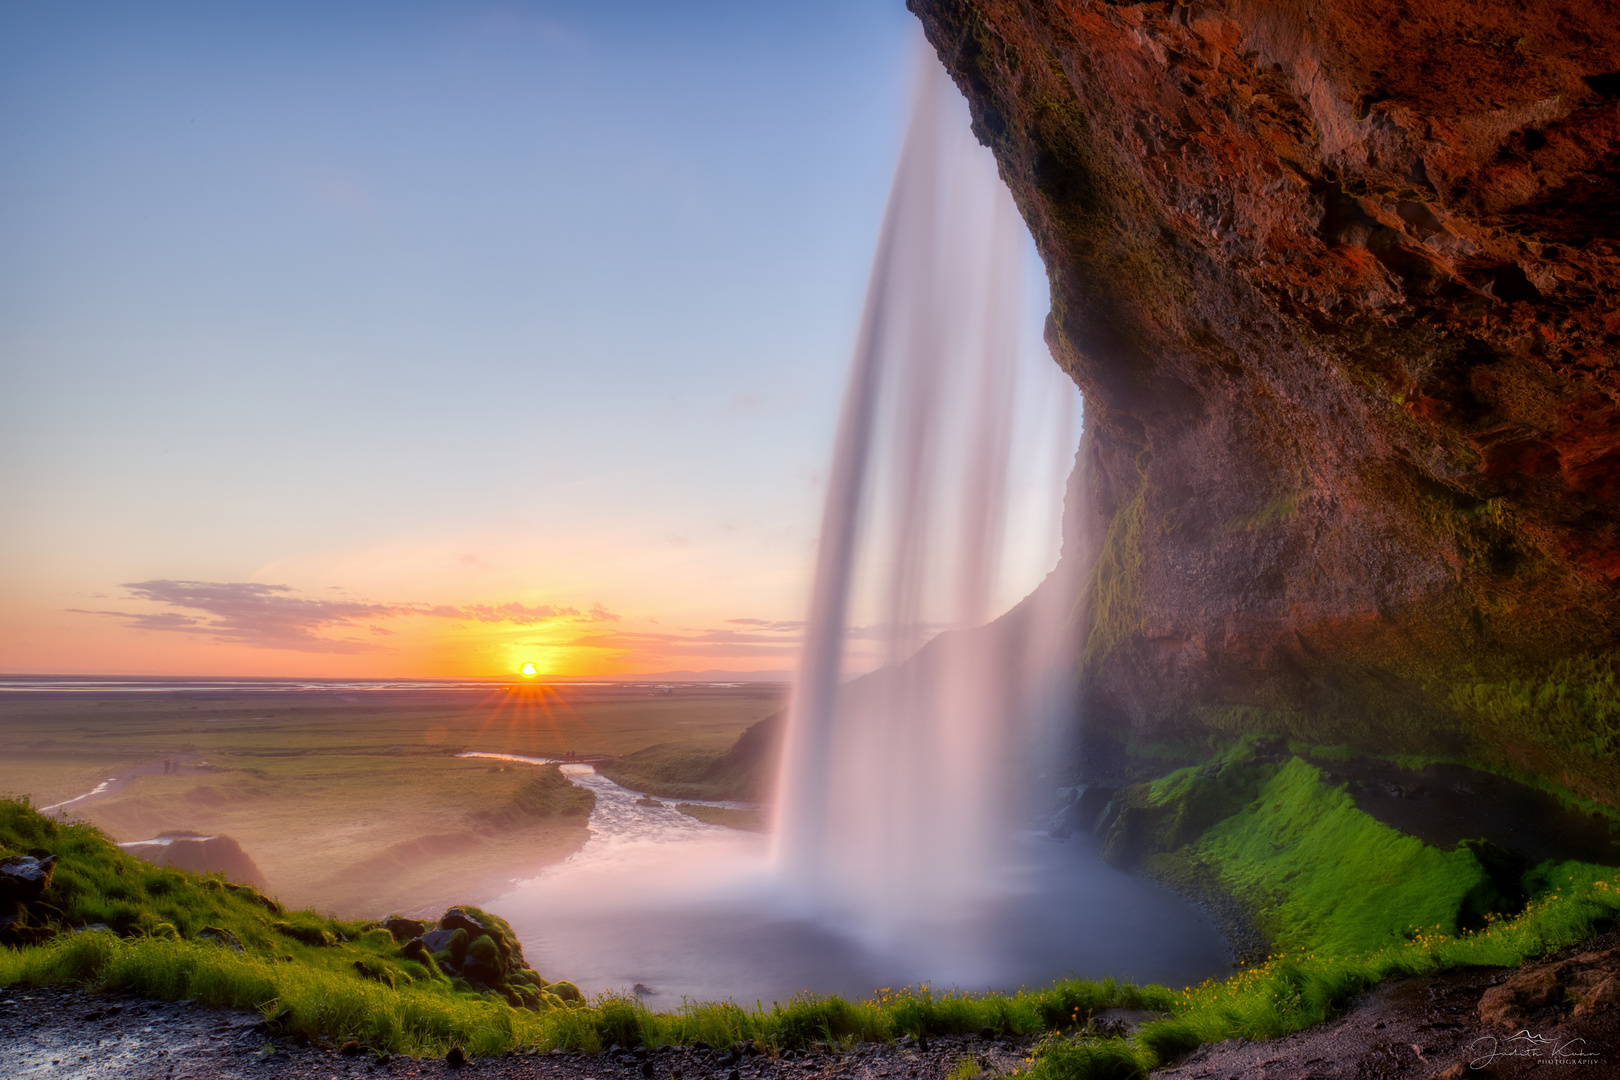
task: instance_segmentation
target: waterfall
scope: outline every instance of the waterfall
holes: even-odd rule
[[[1179,899],[1107,864],[1091,835],[1055,842],[1032,825],[1031,803],[1053,796],[1055,755],[1043,734],[1072,728],[1071,680],[1078,651],[1066,628],[1087,551],[1078,529],[1063,539],[1064,491],[1078,440],[1076,390],[1030,333],[1042,313],[1023,292],[1020,269],[1034,265],[1022,224],[988,151],[973,142],[965,104],[931,54],[921,53],[911,113],[876,250],[835,444],[800,670],[791,700],[771,836],[705,828],[599,778],[590,844],[496,902],[544,970],[566,972],[589,991],[645,984],[674,1000],[785,1001],[798,992],[866,997],[876,987],[913,983],[1008,990],[1078,973],[1189,985],[1226,971],[1231,957],[1214,925]]]
[[[994,897],[1015,796],[1044,716],[1062,705],[1061,631],[1072,604],[1072,585],[1050,572],[1056,558],[1064,476],[1075,449],[1074,388],[1047,358],[1022,354],[1024,227],[990,153],[971,136],[966,106],[937,60],[927,53],[919,64],[911,112],[876,250],[832,458],[804,646],[791,702],[779,787],[774,856],[791,889],[818,909],[889,936],[922,912],[932,921],[968,919]]]

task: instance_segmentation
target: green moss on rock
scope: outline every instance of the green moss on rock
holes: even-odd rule
[[[1084,603],[1089,615],[1084,661],[1088,668],[1140,634],[1142,627],[1141,577],[1143,564],[1143,534],[1146,511],[1146,484],[1116,513],[1109,525],[1106,539],[1091,572]]]

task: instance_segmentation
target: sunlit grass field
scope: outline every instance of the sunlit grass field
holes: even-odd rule
[[[74,811],[117,841],[134,841],[177,829],[233,836],[263,872],[270,892],[285,903],[353,918],[436,908],[500,892],[505,883],[576,851],[588,836],[582,820],[503,814],[532,771],[529,767],[454,755],[467,750],[545,757],[619,755],[671,744],[714,753],[730,746],[745,727],[780,708],[774,687],[678,687],[668,694],[628,684],[607,687],[492,686],[488,689],[327,693],[303,692],[8,695],[0,698],[0,791],[45,806],[80,795],[125,770],[176,760],[183,771],[136,776],[120,791]]]

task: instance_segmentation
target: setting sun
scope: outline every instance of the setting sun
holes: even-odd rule
[[[525,662],[520,665],[519,669],[519,673],[525,677],[534,677],[537,673],[537,667],[535,663],[531,662]]]

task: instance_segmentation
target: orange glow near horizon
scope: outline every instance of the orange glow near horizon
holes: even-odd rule
[[[679,670],[780,670],[792,666],[794,635],[789,632],[767,642],[776,648],[763,656],[751,624],[740,629],[721,612],[596,615],[582,603],[542,596],[510,601],[497,594],[494,599],[457,600],[455,614],[444,615],[422,603],[355,617],[341,611],[329,621],[310,620],[299,635],[287,635],[276,620],[257,638],[256,606],[239,611],[118,597],[93,601],[122,611],[67,609],[56,596],[43,596],[0,619],[0,651],[12,673],[178,676],[333,678],[495,678],[524,684],[556,678],[614,679]],[[526,604],[530,611],[555,603],[557,616],[523,620],[498,618],[505,604]],[[304,602],[341,604],[299,589],[286,597],[292,616],[300,616]],[[135,618],[151,614],[180,615],[179,626],[143,626]],[[740,638],[735,654],[726,650],[730,635]]]

